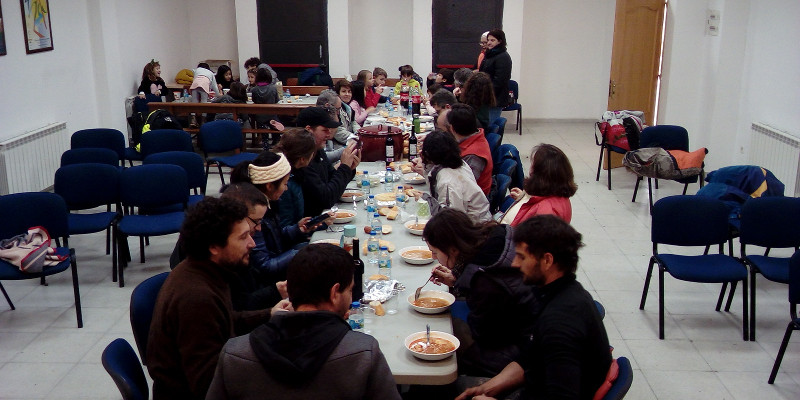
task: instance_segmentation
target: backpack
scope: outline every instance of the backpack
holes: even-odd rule
[[[328,86],[329,88],[333,86],[333,82],[331,76],[319,67],[315,67],[304,70],[300,75],[299,80],[299,85],[304,86]]]
[[[157,109],[149,113],[142,128],[142,133],[144,133],[152,130],[163,129],[176,129],[181,130],[182,126],[173,115],[166,110],[162,109]]]
[[[149,93],[144,98],[134,97],[132,108],[132,114],[127,120],[131,128],[133,144],[138,145],[140,141],[143,127],[146,123],[145,120],[149,113],[148,106],[148,102],[161,102],[161,98]]]

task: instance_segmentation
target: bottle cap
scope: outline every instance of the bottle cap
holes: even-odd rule
[[[380,246],[380,250],[388,250],[388,247],[386,246]]]
[[[375,218],[377,218],[381,215],[378,213],[374,213],[373,216]]]
[[[369,197],[370,199],[375,198],[373,197],[375,196],[370,194]]]
[[[351,303],[351,308],[358,308],[360,307],[360,303],[359,301],[355,301]]]
[[[356,225],[348,224],[344,226],[344,236],[349,237],[355,237],[356,235]]]
[[[371,231],[370,234],[370,236],[375,236],[377,235],[377,231]]]

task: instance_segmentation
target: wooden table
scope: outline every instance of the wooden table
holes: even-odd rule
[[[442,385],[452,383],[457,377],[457,364],[455,355],[440,361],[423,361],[412,356],[406,349],[403,342],[408,335],[425,330],[426,324],[430,324],[432,330],[453,333],[450,312],[434,315],[420,314],[411,308],[406,299],[418,287],[426,281],[434,264],[416,266],[405,263],[399,255],[401,249],[410,246],[425,246],[422,238],[407,231],[403,225],[402,214],[394,221],[381,217],[382,222],[392,226],[392,232],[383,237],[396,245],[396,249],[392,254],[392,277],[405,285],[406,290],[399,294],[397,313],[380,317],[374,316],[365,328],[372,332],[368,333],[377,339],[395,379],[398,384],[433,385]],[[357,235],[362,245],[366,242],[367,237],[362,228],[370,223],[363,202],[358,202],[355,221],[349,223],[357,225]],[[320,231],[313,234],[312,241],[323,239],[337,239],[343,234]],[[362,259],[365,263],[365,278],[378,273],[376,264],[370,264],[362,252]],[[376,172],[378,162],[360,163],[358,170]],[[338,203],[339,211],[354,211],[353,203]],[[384,193],[383,183],[371,189],[371,194]],[[446,291],[447,287],[432,285],[425,288]],[[418,190],[426,191],[427,185],[413,185]],[[356,181],[348,183],[348,188],[355,188]],[[403,183],[396,182],[395,187]],[[337,228],[344,226],[337,224]]]

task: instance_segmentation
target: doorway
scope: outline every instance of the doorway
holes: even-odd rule
[[[655,125],[660,80],[664,33],[667,7],[667,0],[616,0],[616,6],[612,56],[608,96],[608,110],[644,110],[646,125]]]
[[[262,61],[268,64],[276,71],[279,79],[284,81],[288,78],[297,78],[299,73],[308,68],[319,67],[328,73],[328,51],[327,0],[257,0],[259,55]]]

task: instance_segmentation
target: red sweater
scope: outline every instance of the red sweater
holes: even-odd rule
[[[368,87],[366,88],[365,99],[365,104],[367,108],[372,107],[377,107],[381,96],[378,92],[377,94],[372,87]]]
[[[475,155],[486,161],[486,166],[481,173],[477,180],[477,184],[487,196],[491,188],[492,181],[491,179],[493,167],[493,162],[489,145],[487,140],[482,132],[478,132],[459,143],[462,157],[469,155]]]
[[[569,198],[552,196],[543,197],[541,196],[532,196],[526,203],[522,205],[518,213],[511,224],[511,226],[516,226],[523,222],[527,219],[537,215],[553,214],[560,218],[570,224],[572,215],[571,204]]]

